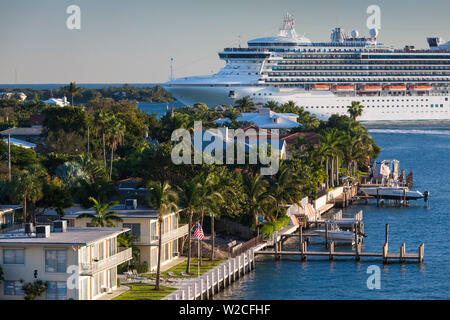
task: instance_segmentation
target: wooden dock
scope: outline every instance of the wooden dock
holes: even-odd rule
[[[197,278],[190,279],[179,289],[166,296],[161,300],[203,300],[210,299],[217,293],[232,283],[236,281],[247,273],[251,272],[255,267],[255,253],[259,246],[258,246],[222,263],[216,267]]]
[[[273,244],[274,250],[262,250],[254,252],[255,255],[273,255],[276,260],[280,260],[282,256],[301,256],[302,260],[306,260],[308,256],[328,257],[330,261],[337,257],[347,257],[354,258],[358,261],[363,257],[382,258],[384,263],[395,261],[402,263],[412,260],[414,262],[422,263],[424,259],[424,242],[419,246],[417,253],[406,253],[406,247],[405,243],[402,243],[399,253],[389,253],[388,248],[388,239],[389,225],[386,223],[385,242],[382,248],[381,252],[362,252],[362,245],[361,241],[358,241],[358,233],[355,231],[355,250],[346,252],[340,251],[335,251],[335,244],[334,240],[328,247],[328,241],[326,241],[326,245],[329,250],[327,251],[307,251],[307,242],[303,240],[303,234],[302,227],[299,227],[299,231],[298,235],[282,235],[285,237],[290,237],[295,236],[299,238],[299,251],[287,251],[283,250],[282,242],[278,237],[274,237]]]
[[[357,261],[364,257],[375,258],[382,258],[384,263],[393,262],[398,262],[403,263],[410,261],[422,263],[424,259],[424,244],[422,243],[419,247],[417,253],[405,253],[405,244],[402,244],[399,253],[389,253],[387,249],[387,245],[383,245],[382,252],[361,252],[361,245],[358,243],[356,250],[347,252],[335,251],[335,245],[333,241],[329,247],[329,251],[325,251],[321,252],[317,251],[308,251],[306,242],[303,242],[302,251],[283,251],[267,250],[255,252],[255,255],[293,256],[300,256],[304,262],[308,256],[314,257],[328,257],[329,260],[334,260],[335,257],[342,257],[353,258]]]

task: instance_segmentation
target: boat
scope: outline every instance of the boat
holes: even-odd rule
[[[219,105],[236,105],[239,100],[245,97],[251,98],[255,104],[265,104],[271,100],[282,104],[292,101],[321,120],[326,120],[333,115],[346,115],[348,106],[354,101],[364,106],[362,114],[357,120],[364,122],[379,121],[450,120],[450,44],[439,38],[427,38],[429,48],[417,49],[409,47],[403,48],[383,44],[378,41],[378,30],[372,28],[367,36],[361,35],[355,30],[349,35],[340,27],[333,28],[330,39],[325,41],[313,41],[297,31],[294,17],[287,12],[277,35],[257,38],[248,41],[246,47],[226,48],[218,52],[218,57],[226,63],[217,73],[210,75],[186,77],[171,80],[163,84],[164,88],[179,101],[189,107],[201,101],[212,108]]]
[[[330,90],[330,86],[328,85],[323,85],[317,84],[312,86],[312,89],[318,91],[328,91]]]
[[[415,85],[411,87],[413,88],[411,89],[418,91],[427,91],[432,90],[432,87],[429,85]]]
[[[360,87],[360,91],[369,92],[377,92],[382,91],[382,86],[372,86],[366,85],[368,86],[364,86]]]
[[[406,187],[382,187],[376,186],[370,187],[364,186],[359,188],[359,195],[366,195],[374,197],[378,197],[378,195],[381,199],[396,200],[415,200],[424,199],[426,202],[428,197],[429,193],[426,191],[422,193],[418,191],[414,191],[410,190]]]
[[[405,91],[407,90],[407,86],[405,85],[389,85],[391,86],[386,86],[383,88],[387,91]]]
[[[341,230],[339,228],[332,230],[328,230],[328,240],[330,241],[334,241],[339,243],[343,243],[354,244],[355,237],[353,232],[351,231],[347,231]],[[315,230],[310,233],[310,235],[317,236],[322,238],[326,238],[327,234],[326,236],[327,231],[325,230]]]
[[[355,91],[355,86],[335,86],[333,89],[336,91],[344,92]]]

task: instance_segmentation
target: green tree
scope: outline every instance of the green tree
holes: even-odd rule
[[[68,86],[66,87],[67,93],[71,95],[71,106],[74,106],[74,96],[79,95],[80,95],[80,89],[77,87],[76,82],[70,82]]]
[[[111,113],[101,110],[97,112],[96,112],[94,117],[95,121],[96,124],[99,129],[98,131],[102,138],[103,157],[104,167],[106,167],[106,142],[107,126],[113,116]]]
[[[191,251],[191,237],[192,219],[195,212],[200,206],[201,194],[200,183],[199,185],[198,179],[192,179],[192,180],[184,182],[182,187],[179,193],[180,204],[183,208],[183,209],[187,214],[189,219],[188,226],[188,255],[187,262],[186,273],[190,273]]]
[[[90,222],[93,227],[115,227],[115,222],[119,222],[123,221],[116,212],[110,209],[120,203],[116,201],[101,204],[97,200],[92,197],[89,197],[89,200],[93,203],[93,207],[95,214],[91,213],[86,213],[80,214],[77,219],[87,218],[91,218],[91,222]]]
[[[243,207],[247,213],[253,218],[255,227],[259,234],[259,222],[258,218],[259,214],[264,215],[267,205],[277,205],[277,201],[268,191],[269,183],[262,176],[258,174],[247,173],[243,175],[243,180],[244,202]]]
[[[250,97],[246,96],[236,101],[236,107],[237,107],[243,112],[250,112],[252,108],[254,108],[255,105],[253,101]]]
[[[361,105],[360,102],[354,101],[350,104],[352,105],[348,107],[348,112],[350,116],[353,121],[356,121],[357,118],[361,116],[363,112],[364,106]]]
[[[27,169],[19,172],[13,177],[11,185],[12,187],[13,197],[15,201],[23,203],[23,218],[24,222],[31,221],[31,216],[28,217],[27,202],[31,202],[33,211],[34,212],[36,202],[41,199],[43,195],[42,190],[42,172],[39,172],[32,167]]]
[[[123,141],[126,128],[123,124],[122,122],[115,118],[113,118],[107,123],[109,136],[108,138],[111,151],[110,165],[109,176],[110,180],[112,177],[112,173],[114,157],[114,153],[116,149],[119,144],[123,144]]]
[[[152,182],[148,183],[147,188],[150,192],[149,198],[149,202],[158,212],[158,250],[157,273],[155,285],[155,290],[160,290],[160,265],[161,261],[162,241],[162,231],[164,220],[164,216],[173,211],[178,210],[176,203],[177,199],[177,193],[170,189],[172,188],[167,181],[161,182]]]

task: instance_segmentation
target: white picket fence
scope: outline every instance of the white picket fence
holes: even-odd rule
[[[228,286],[245,274],[254,269],[255,265],[255,261],[254,248],[249,250],[234,258],[229,259],[197,278],[193,278],[186,281],[182,287],[163,298],[162,300],[200,300],[209,299],[222,289]]]

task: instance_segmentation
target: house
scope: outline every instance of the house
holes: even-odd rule
[[[313,132],[297,132],[290,134],[286,134],[280,135],[280,140],[285,142],[287,146],[287,158],[291,158],[292,154],[292,148],[289,147],[294,147],[301,151],[304,151],[305,147],[306,144],[298,145],[297,142],[301,139],[310,143],[316,148],[319,144],[319,136],[317,133]]]
[[[118,191],[120,195],[123,200],[130,199],[135,199],[144,201],[148,198],[149,194],[147,188],[141,186],[142,182],[142,178],[136,178],[135,177],[124,179],[119,181]]]
[[[16,92],[18,93],[10,92],[0,92],[0,98],[6,99],[10,99],[15,98],[23,102],[24,101],[26,100],[27,96],[22,92]]]
[[[53,226],[47,225],[38,226],[34,229],[31,224],[26,224],[27,234],[23,229],[11,232],[0,234],[0,263],[3,269],[4,279],[0,285],[0,299],[9,300],[24,300],[23,284],[40,280],[47,284],[47,290],[36,299],[57,300],[95,300],[117,289],[117,266],[132,259],[132,248],[122,250],[117,245],[117,236],[130,229],[118,228],[67,228],[67,221],[56,221]]]
[[[19,205],[0,205],[0,232],[11,229],[12,228],[16,225],[15,222],[16,216],[23,213],[22,212],[23,206]]]
[[[258,127],[266,129],[287,129],[299,127],[301,125],[297,121],[298,115],[291,113],[277,113],[272,111],[268,108],[258,108],[257,112],[245,113],[241,113],[239,117],[237,117],[236,121],[249,122],[253,124]],[[215,121],[220,125],[230,123],[230,119],[226,118],[222,118]]]
[[[127,199],[124,204],[120,204],[110,209],[117,213],[119,217],[123,219],[123,222],[117,222],[115,226],[131,229],[131,233],[136,237],[134,243],[140,251],[140,263],[146,263],[149,267],[148,271],[155,271],[157,266],[158,248],[158,211],[148,206],[138,206],[136,199]],[[178,258],[179,254],[182,250],[183,238],[188,235],[188,225],[180,225],[178,213],[174,212],[165,216],[162,226],[162,242],[161,265],[164,265]],[[93,209],[88,209],[69,214],[63,217],[69,221],[69,226],[78,228],[90,226],[90,218],[77,219],[78,216],[84,213],[95,214]]]
[[[62,99],[58,98],[51,98],[47,100],[43,101],[45,103],[50,105],[54,105],[63,107],[65,106],[69,106],[70,104],[65,95]]]
[[[203,131],[202,134],[203,139],[201,144],[196,144],[194,140],[191,141],[195,150],[205,152],[205,150],[210,149],[210,144],[214,143],[214,146],[217,146],[219,150],[214,150],[216,152],[221,150],[225,156],[225,149],[231,144],[236,143],[236,148],[243,148],[245,153],[247,153],[256,146],[269,145],[273,148],[276,148],[280,153],[280,159],[285,159],[286,157],[287,146],[285,142],[279,139],[280,135],[267,130],[263,129],[254,125],[238,128],[244,132],[243,140],[243,144],[240,140],[236,132],[232,133],[232,131],[226,127],[221,127],[217,129],[211,129],[207,131]],[[216,139],[220,139],[221,143],[216,143]]]
[[[10,141],[11,145],[12,145],[25,148],[27,149],[31,149],[35,150],[36,146],[36,144],[22,140],[14,138],[11,138]],[[8,143],[8,138],[4,138],[3,141],[6,143]]]
[[[42,126],[35,126],[33,127],[16,127],[7,129],[0,132],[0,135],[7,137],[10,135],[12,139],[13,138],[33,143],[37,144],[37,143],[41,142],[42,138],[41,136],[42,130]]]

